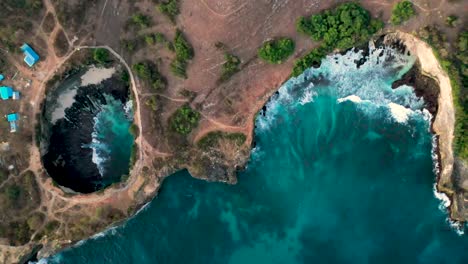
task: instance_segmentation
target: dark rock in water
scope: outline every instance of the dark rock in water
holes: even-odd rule
[[[46,152],[42,157],[44,165],[49,175],[60,185],[81,193],[88,193],[96,191],[106,187],[109,183],[104,182],[101,174],[92,159],[93,155],[92,149],[83,146],[92,142],[92,134],[94,130],[94,119],[101,110],[102,106],[107,104],[106,98],[106,94],[111,96],[125,104],[128,98],[128,86],[115,77],[103,81],[100,85],[92,85],[78,88],[74,103],[65,112],[65,118],[58,119],[55,124],[51,124],[49,143]]]
[[[392,83],[392,88],[394,89],[402,85],[406,85],[414,87],[415,93],[418,97],[423,97],[425,104],[425,108],[433,115],[437,114],[438,107],[439,87],[436,81],[429,77],[422,74],[419,62],[416,62],[413,67],[398,80]]]

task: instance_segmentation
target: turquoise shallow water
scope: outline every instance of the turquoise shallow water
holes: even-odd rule
[[[468,263],[468,238],[457,234],[446,221],[447,215],[434,195],[435,172],[432,156],[432,136],[429,131],[429,114],[422,110],[423,102],[415,97],[410,86],[392,90],[390,84],[413,64],[413,59],[399,55],[390,49],[373,51],[366,63],[357,69],[353,61],[362,55],[351,53],[326,58],[320,69],[315,69],[285,84],[268,104],[268,111],[256,119],[256,147],[253,151],[247,169],[239,175],[239,182],[234,186],[197,180],[184,171],[171,176],[165,180],[157,197],[137,215],[122,226],[110,230],[48,259],[50,263]]]
[[[92,134],[92,142],[83,147],[93,149],[92,160],[96,165],[102,178],[94,184],[104,186],[108,186],[113,183],[119,182],[122,176],[128,175],[131,152],[134,140],[133,136],[129,131],[132,121],[132,112],[131,105],[126,107],[118,100],[109,95],[104,95],[108,104],[101,106],[101,110],[94,118],[94,130]]]

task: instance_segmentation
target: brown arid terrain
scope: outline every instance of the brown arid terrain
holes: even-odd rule
[[[155,7],[159,1],[113,0],[33,0],[33,13],[19,12],[8,0],[0,19],[3,24],[9,19],[22,19],[32,22],[21,29],[7,28],[1,32],[13,36],[7,41],[0,35],[1,73],[8,77],[1,83],[18,89],[22,95],[21,100],[2,102],[0,109],[2,116],[13,111],[20,113],[19,133],[9,134],[7,121],[0,121],[1,156],[0,193],[0,228],[7,236],[0,236],[0,263],[15,263],[40,247],[39,256],[47,256],[79,240],[86,238],[128,218],[156,195],[164,177],[185,168],[195,177],[212,181],[236,183],[236,171],[244,166],[248,160],[253,139],[255,116],[269,98],[290,76],[294,61],[319,44],[296,32],[295,22],[300,16],[311,15],[345,1],[275,0],[250,1],[246,0],[180,0],[180,14],[172,21]],[[135,102],[135,123],[140,130],[136,138],[137,160],[127,180],[92,194],[72,194],[54,184],[43,168],[37,142],[35,129],[49,80],[63,73],[81,53],[96,48],[104,48],[130,72],[130,79]],[[439,136],[441,163],[439,189],[452,197],[451,217],[465,222],[468,218],[468,180],[462,172],[456,189],[451,181],[454,160],[451,144],[453,137],[454,115],[450,82],[438,63],[430,47],[413,36],[422,28],[429,25],[437,25],[446,36],[448,44],[454,42],[466,22],[467,5],[462,1],[450,1],[414,0],[417,16],[397,28],[389,24],[391,10],[396,1],[362,0],[360,4],[387,24],[382,33],[400,31],[392,36],[402,40],[410,51],[419,58],[423,72],[436,80],[440,86],[439,109],[434,124],[434,130]],[[257,49],[266,41],[279,37],[290,37],[296,42],[295,54],[282,64],[268,64],[257,57]],[[179,28],[193,47],[195,57],[188,63],[187,78],[176,77],[169,66],[176,56],[167,43],[174,39]],[[168,125],[174,112],[186,104],[200,113],[200,123],[187,136],[175,135]],[[144,61],[154,62],[166,83],[164,89],[153,89],[149,83],[132,72],[132,65]],[[24,41],[32,45],[42,58],[34,68],[28,68],[22,60],[22,54],[8,47],[21,45]],[[226,52],[240,58],[240,70],[227,80],[220,80]],[[215,139],[212,147],[200,148],[197,142],[218,131],[234,135],[245,134],[243,144],[235,144],[228,136]],[[8,205],[3,194],[11,185],[21,188],[19,199],[15,205]],[[134,14],[146,15],[150,21],[144,26],[135,25],[130,22]],[[160,33],[167,39],[164,43],[147,43],[145,35]],[[461,20],[456,27],[447,27],[444,20],[450,15],[457,15]]]

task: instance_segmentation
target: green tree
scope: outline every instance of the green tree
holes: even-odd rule
[[[225,53],[225,63],[223,64],[221,76],[220,81],[224,81],[228,80],[231,76],[240,70],[239,66],[241,62],[239,58],[237,56],[227,53]]]
[[[185,38],[181,30],[177,30],[172,46],[175,53],[175,59],[171,63],[170,68],[172,73],[180,77],[185,78],[187,77],[186,72],[186,68],[189,60],[193,59],[194,53],[193,48],[189,42]]]
[[[146,28],[150,26],[151,18],[145,15],[141,14],[136,14],[131,17],[131,19],[132,23],[138,25],[142,28]]]
[[[194,128],[198,126],[198,123],[200,118],[200,114],[192,109],[189,105],[185,105],[180,108],[176,110],[176,111],[173,115],[170,120],[170,127],[176,132],[182,135],[188,135]]]
[[[398,2],[393,8],[392,11],[391,20],[392,24],[397,25],[399,25],[408,20],[413,16],[416,14],[413,5],[410,1],[405,0],[405,1]]]
[[[168,2],[162,3],[158,6],[159,11],[165,15],[174,23],[175,23],[176,18],[180,11],[179,10],[179,4],[178,0],[169,0]]]
[[[96,48],[98,49],[94,49],[93,54],[93,59],[97,62],[103,64],[109,61],[109,52],[107,49],[101,48]]]
[[[277,64],[281,63],[294,53],[295,45],[293,40],[289,38],[280,38],[275,40],[269,41],[265,43],[259,48],[258,53],[259,57],[266,61],[270,63]]]

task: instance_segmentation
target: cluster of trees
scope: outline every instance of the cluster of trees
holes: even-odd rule
[[[356,3],[352,2],[342,4],[332,10],[327,10],[318,14],[307,17],[302,17],[297,21],[296,26],[298,31],[309,36],[316,41],[322,41],[321,45],[302,58],[296,61],[293,71],[293,75],[296,76],[300,74],[305,70],[310,67],[320,63],[321,59],[328,53],[336,49],[345,50],[368,41],[369,38],[384,26],[383,22],[379,20],[371,18],[369,12]]]
[[[266,61],[270,63],[277,64],[281,63],[294,53],[295,45],[294,41],[289,38],[279,38],[265,43],[259,48],[258,53],[259,57]]]
[[[198,123],[200,119],[200,114],[194,110],[188,105],[184,105],[176,111],[170,119],[170,126],[172,130],[182,135],[188,135],[194,128],[198,126]]]
[[[224,56],[225,58],[225,62],[222,67],[222,71],[220,79],[220,81],[225,81],[229,79],[229,78],[240,70],[240,66],[241,60],[236,56],[232,54],[226,52]]]
[[[193,59],[194,53],[193,47],[185,38],[181,30],[177,30],[172,46],[176,56],[175,57],[170,66],[171,72],[178,76],[183,78],[187,78],[186,72],[186,68],[189,60]]]
[[[166,80],[164,78],[159,72],[156,65],[154,63],[148,62],[141,62],[133,65],[132,68],[135,72],[137,76],[146,81],[150,83],[152,88],[157,91],[162,89],[165,88],[166,84]]]
[[[400,2],[399,2],[393,7],[392,12],[391,19],[391,23],[395,25],[399,25],[408,20],[413,16],[416,15],[413,5],[410,1],[405,0]]]
[[[177,0],[170,0],[166,2],[159,4],[158,7],[159,11],[165,15],[174,23],[178,14],[180,13],[179,6],[179,1]]]

